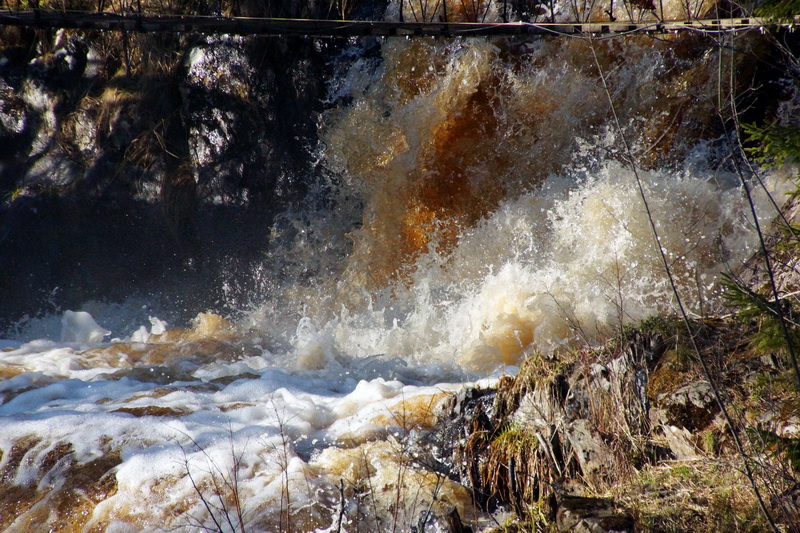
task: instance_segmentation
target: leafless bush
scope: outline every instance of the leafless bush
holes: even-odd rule
[[[233,440],[232,430],[229,434],[230,455],[232,462],[230,469],[224,469],[190,436],[183,434],[190,441],[193,452],[201,454],[205,462],[204,468],[198,468],[208,481],[199,483],[193,472],[198,472],[194,468],[189,457],[190,452],[183,445],[179,445],[183,455],[182,462],[185,473],[208,515],[206,520],[187,514],[186,519],[190,527],[203,531],[218,533],[245,533],[243,510],[243,503],[239,489],[239,474],[242,462],[243,454],[236,451]]]

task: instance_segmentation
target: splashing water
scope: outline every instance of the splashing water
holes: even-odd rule
[[[47,318],[0,344],[1,460],[0,522],[6,531],[60,530],[130,532],[208,526],[219,520],[222,530],[286,531],[341,530],[416,524],[421,512],[456,507],[465,522],[476,518],[467,489],[437,473],[413,467],[408,459],[414,438],[435,425],[443,398],[466,382],[508,373],[534,350],[553,352],[568,345],[598,342],[622,325],[673,309],[674,303],[631,169],[620,163],[620,133],[614,131],[590,45],[584,41],[388,40],[381,42],[380,60],[351,53],[351,64],[331,86],[331,111],[322,118],[324,148],[320,158],[336,174],[335,210],[284,214],[275,231],[292,227],[293,239],[277,240],[265,265],[282,264],[284,276],[272,275],[263,302],[234,322],[212,313],[200,313],[191,329],[170,329],[156,315],[142,321],[140,302]],[[697,313],[710,313],[719,306],[718,275],[742,264],[753,252],[756,241],[735,175],[727,171],[708,132],[713,130],[714,74],[720,59],[673,44],[632,39],[596,45],[600,64],[609,80],[627,140],[631,143],[660,238],[683,299]],[[775,195],[786,191],[777,173],[768,182]],[[758,211],[769,217],[767,198],[758,190]],[[62,325],[63,337],[40,337]]]

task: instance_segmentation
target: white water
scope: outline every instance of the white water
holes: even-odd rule
[[[287,508],[286,485],[294,524],[299,530],[325,529],[335,518],[340,478],[350,484],[350,498],[367,477],[379,497],[362,503],[367,514],[390,520],[403,448],[415,432],[430,427],[441,393],[456,390],[462,381],[509,371],[532,349],[548,350],[570,341],[597,341],[619,324],[670,309],[671,296],[653,252],[651,237],[628,173],[612,162],[576,187],[556,177],[540,191],[504,202],[494,214],[469,231],[448,258],[423,257],[413,282],[389,300],[357,311],[343,309],[328,319],[309,308],[294,331],[273,331],[268,320],[280,311],[260,309],[236,326],[209,315],[193,330],[158,339],[164,325],[156,318],[134,330],[111,332],[122,339],[109,344],[107,332],[86,314],[64,313],[61,338],[4,342],[0,360],[3,370],[17,374],[0,382],[3,460],[8,462],[13,444],[35,435],[39,440],[7,482],[39,488],[58,486],[59,463],[49,475],[40,466],[57,443],[70,443],[73,462],[86,463],[117,450],[123,461],[115,471],[117,494],[98,499],[87,525],[111,531],[157,531],[162,524],[182,526],[209,519],[186,472],[201,480],[237,472],[247,524],[256,530],[273,531],[287,527],[277,510]],[[723,189],[705,176],[645,173],[658,223],[665,228],[662,241],[685,288],[699,286],[706,299],[713,300],[715,273],[746,258],[754,246],[738,189]],[[403,527],[415,523],[434,493],[448,505],[457,505],[462,517],[472,517],[466,490],[449,481],[439,488],[435,478],[409,471],[406,483],[423,488],[421,495],[403,488]],[[26,521],[35,518],[36,507],[16,520],[9,531],[26,531]],[[716,249],[723,232],[724,258]],[[272,352],[269,343],[289,348]],[[206,484],[207,497],[215,490]]]
[[[511,373],[530,351],[603,341],[621,325],[674,309],[673,295],[665,277],[633,174],[614,157],[620,138],[605,122],[607,111],[595,77],[578,68],[578,60],[548,41],[532,46],[517,65],[508,66],[500,48],[481,42],[403,44],[384,42],[384,64],[360,72],[353,68],[331,92],[350,95],[354,102],[326,117],[324,160],[341,175],[342,208],[364,204],[362,227],[345,236],[352,224],[347,213],[309,213],[287,218],[301,235],[271,255],[316,265],[311,281],[272,280],[259,305],[233,323],[214,314],[199,314],[192,328],[180,330],[143,311],[141,300],[119,305],[97,304],[28,322],[0,344],[0,469],[5,483],[20,487],[21,511],[6,531],[32,531],[44,524],[70,523],[74,531],[153,531],[213,524],[206,503],[231,505],[238,498],[248,531],[334,530],[343,504],[343,531],[410,528],[429,507],[441,515],[455,505],[465,522],[477,518],[465,488],[408,462],[416,437],[431,428],[444,395],[465,383]],[[713,167],[713,143],[696,142],[687,148],[675,142],[678,160],[640,173],[660,237],[685,301],[695,313],[710,313],[719,305],[717,281],[720,273],[733,270],[753,253],[756,241],[735,176]],[[638,104],[624,112],[640,154],[649,142],[646,111],[658,105],[658,95],[634,96],[668,67],[658,52],[633,43],[624,51],[648,66],[635,72],[619,65],[614,73],[620,98]],[[94,465],[116,482],[98,483],[100,476],[80,478],[76,465]],[[757,190],[758,212],[766,219],[772,216],[764,191]],[[775,174],[768,181],[778,199],[788,186]],[[352,254],[342,258],[338,241],[353,239]],[[536,63],[553,55],[563,63],[544,70]],[[448,177],[450,188],[437,190],[430,176]],[[495,148],[482,153],[476,138],[494,143]],[[118,455],[118,466],[97,462]]]

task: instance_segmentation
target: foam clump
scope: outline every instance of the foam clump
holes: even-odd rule
[[[167,331],[167,323],[156,317],[150,316],[149,320],[151,324],[151,328],[148,332],[147,326],[142,326],[131,335],[130,342],[139,343],[147,343],[150,339],[151,335],[160,335]]]
[[[166,324],[158,319],[151,319],[152,326],[151,333],[148,337],[148,341],[154,343],[193,342],[200,342],[210,340],[222,341],[234,338],[236,332],[235,325],[216,313],[199,313],[192,321],[192,329],[166,329]]]
[[[61,320],[62,327],[61,332],[61,342],[67,342],[94,345],[102,343],[105,337],[111,334],[112,332],[98,325],[90,313],[83,311],[76,311],[66,310]]]

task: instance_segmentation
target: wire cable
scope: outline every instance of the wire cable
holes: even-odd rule
[[[756,483],[749,458],[744,449],[733,422],[706,361],[698,347],[695,337],[695,332],[681,298],[664,250],[661,244],[657,228],[653,219],[646,193],[631,150],[624,133],[603,71],[596,53],[594,41],[591,41],[591,49],[598,72],[611,109],[613,120],[621,140],[627,161],[633,173],[646,213],[654,240],[657,249],[683,321],[688,333],[690,342],[700,364],[704,376],[711,387],[714,398],[724,417],[744,466],[746,475],[752,487],[762,512],[774,533],[780,532],[767,508]]]

